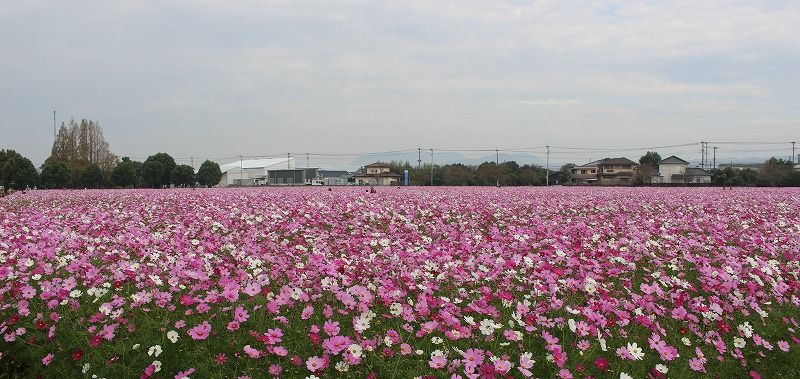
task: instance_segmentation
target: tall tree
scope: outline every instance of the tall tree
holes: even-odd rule
[[[0,185],[7,189],[11,188],[16,189],[23,189],[36,186],[38,181],[38,174],[32,162],[27,158],[12,150],[0,150]]]
[[[176,165],[171,174],[171,181],[177,186],[187,187],[190,186],[194,186],[195,182],[195,175],[194,171],[192,167],[188,165]]]
[[[102,129],[97,121],[83,119],[77,124],[73,118],[68,124],[62,123],[51,151],[52,158],[66,163],[73,172],[82,171],[89,165],[96,165],[105,173],[110,173],[116,164],[118,158],[110,150],[109,144],[104,137]]]
[[[170,185],[172,172],[176,165],[175,160],[168,153],[158,153],[148,157],[145,161],[142,168],[143,170],[142,176],[146,181],[148,186],[156,188]],[[152,163],[159,163],[159,174],[157,179],[153,176],[155,167]],[[145,171],[147,171],[147,178],[145,175]],[[149,161],[151,164],[147,165]]]
[[[205,160],[201,165],[197,173],[197,180],[201,186],[214,186],[220,183],[222,178],[222,174],[220,166],[216,163],[209,160]]]
[[[48,159],[43,163],[40,178],[40,183],[44,188],[55,189],[68,187],[70,183],[70,176],[71,174],[69,166],[64,162],[53,159]]]

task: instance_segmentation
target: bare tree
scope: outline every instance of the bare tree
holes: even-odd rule
[[[68,163],[73,168],[84,168],[90,165],[96,165],[104,171],[109,172],[113,169],[118,159],[110,150],[109,144],[104,137],[102,129],[98,122],[84,119],[78,124],[73,119],[67,124],[62,123],[51,151],[51,158]]]

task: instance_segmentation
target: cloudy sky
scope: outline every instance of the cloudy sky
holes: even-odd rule
[[[353,153],[422,148],[451,149],[530,149],[527,153],[541,157],[541,146],[616,148],[649,147],[708,141],[788,142],[783,145],[720,145],[718,159],[764,155],[791,155],[789,141],[800,140],[800,2],[794,1],[456,1],[113,1],[0,1],[0,148],[13,148],[39,164],[50,154],[53,110],[57,110],[58,123],[72,117],[98,119],[115,154],[141,159],[162,150],[186,162],[188,158],[229,161],[232,156],[314,153]],[[554,149],[553,161],[581,161],[606,155],[626,155],[637,160],[639,152],[600,152]],[[347,165],[352,157],[315,157],[310,164],[328,166]],[[699,145],[661,150],[699,161]]]

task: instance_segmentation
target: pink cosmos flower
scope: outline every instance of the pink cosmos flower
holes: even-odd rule
[[[276,347],[272,348],[272,353],[279,356],[284,357],[288,355],[288,351],[285,347],[281,346],[274,346]]]
[[[204,340],[208,338],[210,334],[211,330],[211,326],[206,320],[201,324],[199,324],[192,328],[188,330],[188,335],[194,340]]]
[[[445,367],[447,364],[447,360],[444,356],[440,355],[439,355],[431,357],[428,364],[431,368],[435,369],[439,369]]]
[[[42,358],[42,363],[44,366],[48,366],[53,360],[54,359],[54,355],[52,353],[48,353],[45,357]]]
[[[234,320],[240,323],[244,323],[248,320],[249,316],[248,312],[241,306],[237,306],[234,312]]]
[[[195,370],[194,368],[190,368],[186,370],[178,373],[174,376],[174,379],[184,379],[189,378],[189,377]]]
[[[338,335],[340,331],[339,322],[330,320],[327,320],[323,325],[323,331],[329,336],[333,336]]]
[[[471,349],[466,350],[463,354],[463,360],[465,367],[469,367],[474,368],[479,366],[483,361],[485,356],[483,351],[478,349]]]
[[[245,345],[243,349],[244,351],[249,357],[254,358],[258,358],[261,356],[261,352],[258,350],[253,348],[249,345]]]
[[[281,374],[282,370],[282,367],[278,364],[271,364],[269,368],[269,372],[273,377],[277,377]]]
[[[313,373],[313,372],[317,372],[323,370],[325,367],[325,362],[322,358],[315,356],[311,356],[313,357],[309,357],[306,361],[306,365],[307,369]]]

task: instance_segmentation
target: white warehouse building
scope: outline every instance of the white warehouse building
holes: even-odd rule
[[[222,187],[233,186],[250,186],[266,184],[268,170],[287,169],[295,168],[295,158],[267,158],[263,159],[237,160],[233,162],[221,165],[222,178],[218,186]]]

